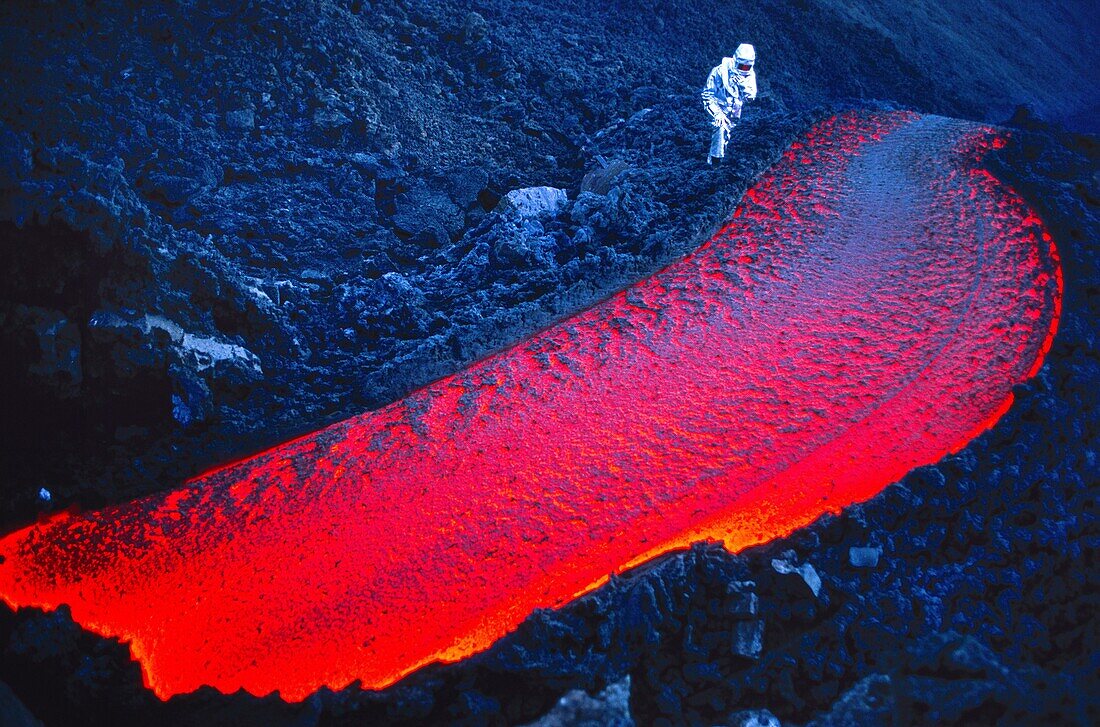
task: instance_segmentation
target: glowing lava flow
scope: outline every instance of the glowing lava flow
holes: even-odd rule
[[[853,501],[869,497],[916,466],[936,461],[991,425],[1011,402],[1011,387],[1036,371],[1054,333],[1060,302],[1060,269],[1050,237],[1019,196],[979,167],[978,162],[1000,140],[994,130],[948,119],[907,114],[847,114],[819,124],[747,193],[729,224],[691,256],[594,307],[406,398],[195,479],[177,491],[86,514],[61,514],[0,540],[0,593],[10,606],[70,607],[74,619],[92,631],[128,640],[151,688],[163,698],[205,685],[300,700],[322,685],[384,687],[427,662],[458,659],[489,646],[537,608],[559,605],[605,582],[609,574],[704,538],[722,539],[733,550],[773,538]]]

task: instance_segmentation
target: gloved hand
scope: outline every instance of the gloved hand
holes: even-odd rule
[[[728,129],[732,127],[729,119],[723,112],[715,114],[712,124],[717,128],[723,128]]]

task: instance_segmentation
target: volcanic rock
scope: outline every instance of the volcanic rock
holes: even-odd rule
[[[759,600],[757,594],[750,591],[748,592],[736,591],[727,596],[728,613],[735,618],[745,619],[755,617],[759,609]]]
[[[392,218],[393,225],[398,234],[413,235],[428,233],[432,236],[432,247],[437,247],[450,241],[451,236],[455,235],[462,229],[464,222],[462,211],[451,198],[441,191],[432,189],[423,184],[415,187],[395,200],[396,210]]]
[[[703,168],[708,128],[694,86],[713,62],[713,14],[697,3],[661,2],[643,17],[612,4],[570,4],[518,19],[491,0],[467,17],[437,3],[299,3],[281,9],[263,3],[162,5],[1,4],[9,83],[0,134],[0,213],[17,231],[33,265],[10,265],[4,300],[57,313],[81,329],[82,393],[72,399],[92,415],[56,417],[21,410],[13,428],[62,434],[39,452],[10,446],[1,511],[10,528],[35,516],[39,483],[48,482],[58,504],[122,502],[329,421],[377,406],[604,297],[693,249],[700,234],[723,223],[748,185],[812,122],[850,103],[909,108],[1001,123],[1020,100],[1076,130],[1094,129],[1096,44],[1075,48],[1087,4],[1038,3],[1024,15],[969,0],[943,14],[927,3],[790,3],[744,8],[746,25],[761,33],[761,103],[746,110],[729,162],[719,170]],[[1097,390],[1096,138],[1066,133],[1028,113],[989,167],[1033,204],[1066,261],[1066,308],[1046,366],[1018,395],[1003,420],[956,455],[859,507],[807,527],[825,545],[807,550],[828,578],[835,608],[786,632],[722,683],[684,682],[684,631],[720,645],[703,665],[729,662],[725,582],[753,577],[766,609],[781,610],[808,591],[800,575],[775,576],[771,550],[697,557],[677,554],[561,610],[551,629],[533,618],[492,651],[459,664],[424,669],[384,693],[324,692],[311,699],[327,724],[501,723],[537,717],[574,686],[594,693],[629,672],[645,675],[630,686],[638,723],[655,723],[651,696],[670,684],[662,720],[691,723],[694,697],[729,702],[695,721],[714,725],[734,707],[765,704],[786,722],[803,722],[828,709],[834,724],[866,723],[893,708],[883,664],[933,629],[951,626],[1015,665],[1016,724],[1096,723],[1095,619],[1083,618],[1097,589],[1093,519]],[[139,437],[99,447],[97,398],[98,332],[85,324],[96,310],[157,311],[194,335],[242,346],[263,360],[265,374],[245,400],[212,390],[218,425],[151,444]],[[204,690],[163,703],[148,694],[124,645],[108,642],[118,675],[88,680],[107,657],[66,617],[53,636],[12,625],[53,622],[59,615],[1,610],[0,633],[12,635],[0,659],[3,680],[48,724],[294,724],[296,705]],[[540,221],[542,256],[490,256],[491,242],[521,230],[483,229],[471,213],[455,247],[400,240],[389,226],[395,199],[422,182],[468,210],[470,194],[434,177],[455,166],[482,170],[474,209],[490,211],[505,190],[537,185],[576,190],[596,153],[631,165],[604,195],[584,191],[575,213]],[[917,675],[944,684],[973,682],[972,648],[956,646]],[[162,274],[167,260],[186,251],[217,252],[212,272],[181,285]],[[329,132],[314,126],[316,87],[336,89],[349,102],[335,107],[354,122]],[[275,285],[332,261],[348,274],[332,291]],[[1020,48],[1032,41],[1064,50],[1056,63],[1024,64],[991,48]],[[849,547],[866,547],[870,533],[891,554],[871,571],[853,572]],[[265,134],[232,128],[226,111],[254,98]],[[387,272],[403,276],[389,318],[370,284]],[[352,136],[367,105],[379,108],[377,133]],[[246,277],[277,304],[268,306],[237,284]],[[351,352],[333,343],[349,327],[361,337]],[[146,373],[173,361],[171,337]],[[186,399],[184,381],[173,373],[164,390]],[[928,63],[928,49],[947,50],[952,64]],[[798,683],[797,701],[768,686]],[[421,120],[440,132],[423,141]],[[59,639],[65,656],[45,658]],[[120,342],[125,357],[147,354]]]
[[[229,128],[239,130],[251,130],[255,124],[255,115],[253,109],[238,109],[226,113],[226,124]]]
[[[599,195],[606,195],[617,180],[631,168],[623,160],[614,160],[605,167],[597,168],[585,175],[580,186],[580,192],[589,192]]]
[[[542,218],[556,214],[567,202],[567,196],[564,189],[543,186],[518,189],[508,192],[501,201],[498,207],[504,211],[512,211],[520,218]]]
[[[732,631],[732,642],[731,649],[732,653],[738,656],[750,659],[758,658],[763,648],[763,638],[765,625],[763,620],[754,620],[750,621],[740,621],[735,624]]]
[[[793,562],[793,554],[771,560],[771,565],[775,572],[784,575],[798,576],[813,596],[817,597],[822,585],[821,579],[814,567],[807,562],[796,566]]]
[[[882,552],[881,548],[876,547],[854,546],[849,547],[849,562],[853,567],[868,568],[874,568],[877,564]]]
[[[887,725],[891,723],[890,716],[894,706],[894,699],[891,689],[891,680],[889,676],[881,674],[871,674],[858,682],[834,703],[829,711],[815,718],[805,727],[847,727],[851,725]]]

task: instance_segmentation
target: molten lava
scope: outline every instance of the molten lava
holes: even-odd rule
[[[176,491],[85,514],[63,513],[0,539],[0,593],[10,606],[70,607],[74,619],[92,631],[128,641],[149,686],[163,699],[204,685],[300,700],[324,684],[336,690],[357,679],[367,688],[383,688],[428,662],[457,660],[491,645],[537,608],[560,605],[653,556],[710,537],[735,550],[774,538],[852,502],[868,498],[915,467],[936,461],[987,428],[1009,407],[1012,387],[1035,372],[1054,335],[1060,302],[1060,270],[1051,239],[1022,198],[978,166],[999,133],[964,121],[896,114],[848,114],[820,123],[747,193],[728,224],[695,253],[595,307],[391,404],[197,478]]]

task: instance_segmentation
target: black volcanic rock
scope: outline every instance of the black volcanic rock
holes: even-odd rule
[[[851,106],[902,107],[992,121],[1011,120],[1021,133],[990,165],[1039,212],[1062,252],[1066,276],[1065,314],[1047,364],[996,428],[935,467],[923,468],[871,501],[823,519],[784,541],[734,557],[710,546],[665,557],[556,612],[539,612],[493,649],[455,666],[424,669],[384,692],[323,692],[299,705],[204,690],[163,703],[150,696],[124,646],[82,633],[63,612],[0,614],[0,678],[46,724],[317,724],[516,723],[537,718],[571,688],[596,693],[630,675],[630,706],[637,724],[714,722],[765,708],[784,721],[1097,723],[1096,540],[1098,260],[1097,139],[1053,129],[1050,118],[1096,131],[1098,49],[1094,3],[1035,3],[1027,11],[981,3],[776,3],[764,6],[673,1],[632,8],[588,0],[564,3],[306,1],[142,5],[115,0],[96,4],[9,2],[0,7],[5,92],[0,100],[0,323],[1,467],[0,518],[9,530],[42,512],[38,488],[48,485],[57,507],[95,507],[165,489],[204,469],[388,401],[605,296],[693,249],[728,216],[743,191],[814,119]],[[729,163],[717,171],[704,165],[708,127],[696,95],[707,70],[743,38],[758,47],[761,98],[746,110]],[[521,222],[495,207],[510,191],[539,185],[566,189],[569,202],[555,215]],[[798,574],[775,572],[772,559],[813,567],[823,584],[816,598]],[[764,628],[758,659],[735,652],[733,634]],[[852,547],[881,550],[876,567],[854,567]]]

